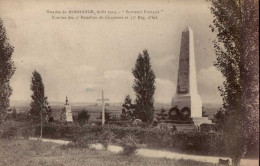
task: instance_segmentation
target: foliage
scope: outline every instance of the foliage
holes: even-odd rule
[[[125,98],[125,100],[122,106],[122,109],[121,120],[125,121],[126,120],[132,120],[136,119],[135,114],[135,106],[132,102],[132,100],[130,96],[131,95],[127,95]]]
[[[219,109],[221,110],[218,110],[216,114],[214,116],[214,120],[213,118],[214,123],[216,123],[217,124],[219,129],[224,130],[225,124],[224,126],[225,122],[224,124],[225,120],[225,113],[223,109]]]
[[[134,135],[129,134],[127,135],[120,140],[118,140],[118,143],[121,145],[123,149],[122,154],[125,155],[130,155],[135,154],[137,149],[141,148],[143,146],[140,144],[140,140],[135,137]]]
[[[257,0],[210,0],[212,3],[211,12],[213,13],[214,17],[213,25],[211,25],[212,31],[217,31],[217,40],[214,41],[214,46],[217,57],[217,61],[215,65],[221,72],[225,79],[223,86],[219,88],[223,99],[223,108],[225,112],[223,132],[224,131],[228,147],[229,154],[232,159],[233,165],[239,165],[241,159],[246,153],[248,149],[259,137],[259,88],[259,41],[259,5]]]
[[[52,111],[50,106],[48,106],[49,104],[47,100],[47,97],[45,97],[45,88],[40,73],[35,70],[33,73],[32,79],[31,82],[31,89],[33,93],[31,96],[32,100],[30,106],[31,104],[30,114],[32,117],[33,121],[37,122],[44,121],[48,121],[49,119],[52,115]]]
[[[14,63],[11,58],[14,50],[13,46],[10,45],[7,38],[5,29],[3,23],[3,22],[0,17],[0,123],[5,119],[10,102],[9,99],[12,93],[12,89],[10,86],[10,80],[13,75],[15,71]]]
[[[203,132],[217,132],[222,131],[220,128],[218,124],[212,123],[204,123],[200,125],[200,131]]]
[[[147,50],[143,50],[143,54],[139,54],[137,59],[136,62],[135,67],[132,72],[135,78],[133,88],[135,92],[136,96],[136,109],[135,107],[136,113],[136,118],[140,119],[144,122],[151,124],[153,120],[154,112],[154,100],[153,96],[155,91],[155,75],[151,67],[150,58],[150,57]]]
[[[128,121],[116,120],[118,121],[109,121],[105,123],[109,125],[114,125],[124,127],[130,127],[132,124],[132,122]]]
[[[90,115],[86,109],[83,109],[78,115],[77,120],[80,124],[84,124],[84,123],[88,122],[88,121],[90,117]]]
[[[20,122],[30,122],[31,121],[31,117],[29,113],[27,112],[23,112],[25,113],[18,113],[14,119],[15,121]]]
[[[78,124],[63,123],[57,122],[53,122],[51,123],[43,124],[43,137],[47,138],[58,139],[73,140],[79,136],[79,134],[81,134],[80,130],[80,126],[76,125]],[[39,125],[37,125],[36,129],[35,136],[39,136],[40,134],[40,130],[41,126]]]
[[[2,166],[9,166],[13,165],[26,166],[36,166],[40,165],[49,166],[53,165],[54,166],[81,166],[85,165],[98,166],[104,165],[109,166],[130,165],[139,166],[163,166],[167,165],[176,166],[214,166],[215,164],[201,162],[190,160],[178,160],[162,158],[151,158],[139,156],[124,156],[116,154],[112,152],[101,150],[97,150],[89,148],[80,149],[76,148],[63,148],[69,145],[61,145],[53,143],[47,142],[27,140],[6,140],[0,139],[0,159],[1,157],[0,164]]]
[[[174,131],[170,129],[147,128],[135,127],[124,127],[112,125],[98,126],[92,126],[87,124],[83,126],[78,125],[74,123],[54,123],[44,124],[43,129],[43,136],[47,138],[68,140],[72,140],[74,142],[78,142],[87,138],[90,142],[101,142],[99,137],[103,137],[107,139],[105,139],[104,144],[113,143],[119,143],[114,140],[121,140],[129,135],[129,134],[133,136],[138,139],[140,144],[144,144],[151,148],[162,148],[187,153],[199,154],[206,155],[218,155],[222,156],[227,154],[226,148],[227,146],[224,140],[224,136],[222,132],[218,132],[214,130],[210,132],[188,131],[185,132],[181,131]],[[40,132],[40,126],[38,126],[36,130],[36,137]],[[251,154],[247,155],[253,155],[256,151],[251,150]],[[251,147],[251,149],[255,149],[255,147]],[[254,145],[258,145],[256,142]],[[82,137],[87,137],[85,138],[80,138]]]
[[[109,111],[105,109],[105,120],[106,122],[111,120],[112,118],[112,116],[110,112]],[[101,112],[99,117],[96,119],[102,119],[102,112]]]
[[[157,119],[158,121],[167,120],[168,118],[168,114],[167,114],[165,109],[163,107],[160,112],[161,113],[157,113]]]
[[[90,144],[95,143],[94,139],[95,140],[96,138],[91,134],[87,134],[85,135],[80,137],[76,137],[78,138],[73,139],[72,144],[71,142],[68,146],[70,147],[77,148],[89,148]]]
[[[116,115],[112,115],[110,121],[120,121],[121,120],[120,116]]]
[[[110,143],[114,140],[115,136],[115,134],[110,130],[106,128],[103,128],[102,132],[98,137],[98,142],[102,144],[105,149],[107,149],[109,144]]]
[[[14,139],[22,137],[27,138],[34,135],[35,130],[35,126],[29,122],[19,122],[12,120],[8,120],[6,121],[0,125],[0,136],[1,138],[10,139]]]

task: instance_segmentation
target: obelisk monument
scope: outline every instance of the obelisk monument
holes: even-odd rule
[[[181,44],[179,62],[178,76],[176,93],[174,97],[172,99],[171,106],[173,107],[177,106],[180,111],[184,110],[184,109],[189,111],[190,118],[201,118],[202,116],[202,101],[200,95],[198,94],[197,87],[196,69],[195,62],[194,43],[193,36],[193,32],[191,28],[187,27],[182,33]]]
[[[70,106],[68,101],[68,97],[66,95],[66,102],[63,108],[62,109],[61,115],[60,116],[60,120],[63,122],[73,122],[72,112],[71,110],[71,106]]]

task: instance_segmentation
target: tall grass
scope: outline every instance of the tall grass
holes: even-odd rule
[[[126,156],[110,152],[103,150],[97,150],[86,148],[62,148],[62,146],[56,144],[43,142],[39,141],[21,140],[17,140],[0,139],[0,166],[18,166],[39,166],[37,165],[45,166],[49,165],[76,166],[123,166],[127,165],[130,166],[189,166],[214,166],[214,164],[193,161],[191,160],[182,160],[160,159],[147,158],[136,156]]]

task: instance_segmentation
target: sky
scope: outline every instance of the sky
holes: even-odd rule
[[[43,0],[36,1],[30,0],[0,0],[0,16],[4,23],[9,41],[14,47],[14,52],[12,58],[16,67],[16,71],[11,80],[11,85],[13,89],[13,93],[10,99],[14,101],[20,100],[25,101],[31,100],[31,93],[30,86],[32,73],[35,69],[41,74],[45,87],[45,93],[50,101],[65,101],[65,96],[69,97],[70,102],[93,102],[101,97],[101,90],[104,90],[105,97],[110,99],[110,102],[122,102],[128,93],[134,100],[135,94],[132,88],[134,78],[132,73],[138,54],[147,49],[151,59],[152,68],[156,76],[156,89],[154,97],[156,103],[170,103],[176,91],[178,64],[182,31],[188,26],[192,29],[194,34],[195,54],[198,89],[204,103],[218,103],[222,102],[217,86],[222,85],[223,79],[221,74],[213,65],[216,59],[212,41],[217,37],[208,26],[214,21],[209,9],[210,4],[203,0],[164,0],[160,1],[148,0],[140,2],[135,0],[120,1],[116,0],[59,0],[55,1]],[[88,10],[133,11],[159,11],[158,19],[150,20],[119,20],[106,19],[100,20],[73,20],[51,19],[52,14],[46,12],[51,11]],[[128,16],[138,16],[138,14],[128,14]]]

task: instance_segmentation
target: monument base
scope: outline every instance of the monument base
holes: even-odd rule
[[[73,122],[73,120],[71,108],[69,105],[65,105],[65,112],[66,118],[66,122]]]
[[[199,118],[190,118],[190,120],[186,121],[170,120],[162,121],[158,122],[157,127],[160,128],[176,129],[178,131],[183,131],[196,130],[200,130],[200,125],[203,124],[212,124],[211,120],[208,119],[208,117],[203,117]]]
[[[189,113],[192,118],[195,117],[201,117],[202,115],[202,102],[201,97],[197,94],[190,95],[190,94],[183,95],[178,94],[172,98],[171,107],[173,107],[177,106],[180,111],[182,111],[182,109],[187,108],[190,110]]]
[[[210,124],[213,122],[207,118],[209,117],[201,117],[199,118],[192,118],[192,119],[194,123],[194,125],[199,126],[202,124],[207,123],[205,124]]]

